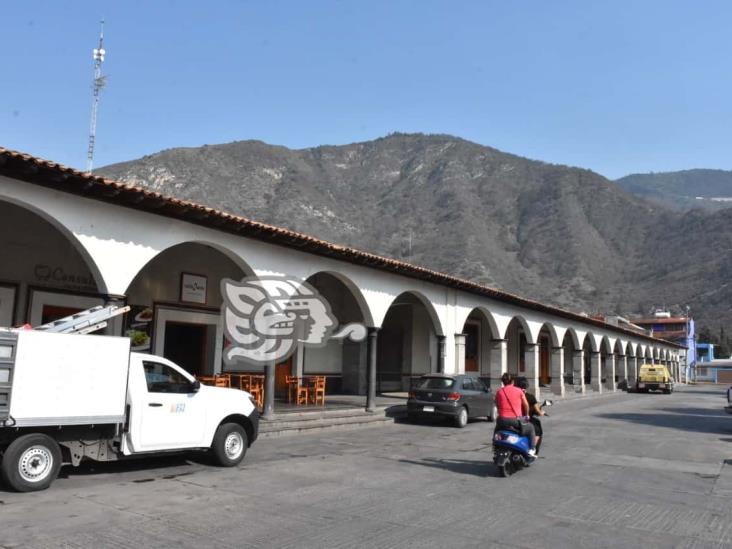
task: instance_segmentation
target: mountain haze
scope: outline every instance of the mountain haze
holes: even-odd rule
[[[100,174],[336,242],[436,269],[575,310],[628,314],[645,313],[653,306],[681,307],[689,303],[697,317],[715,327],[731,320],[732,287],[726,282],[732,272],[732,209],[711,214],[677,212],[636,197],[592,171],[526,159],[454,137],[442,135],[394,134],[368,142],[294,150],[252,140],[197,148],[177,148],[98,170]]]
[[[618,179],[616,183],[628,191],[657,203],[680,211],[684,211],[694,208],[701,208],[714,211],[732,207],[732,171],[703,169],[694,169],[674,172],[635,174]]]

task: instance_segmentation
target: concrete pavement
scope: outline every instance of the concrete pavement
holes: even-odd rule
[[[69,469],[47,492],[31,494],[0,493],[0,547],[381,547],[732,547],[732,417],[724,413],[723,388],[683,388],[672,395],[618,394],[607,398],[564,401],[549,410],[542,460],[509,479],[498,478],[492,468],[489,441],[493,425],[478,420],[462,430],[437,423],[401,424],[350,431],[265,439],[254,444],[240,469],[221,469],[207,465],[204,460],[177,457],[122,464],[88,465],[80,469]]]

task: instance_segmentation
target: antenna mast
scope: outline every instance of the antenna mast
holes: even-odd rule
[[[102,64],[106,53],[103,47],[104,20],[102,20],[98,47],[93,50],[94,69],[93,90],[93,98],[90,127],[87,156],[86,171],[92,173],[94,151],[96,135],[97,114],[101,89],[106,85],[106,77],[102,75]]]

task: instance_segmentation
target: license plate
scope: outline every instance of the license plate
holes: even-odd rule
[[[644,388],[645,386],[645,384],[643,383],[639,383],[638,386],[640,388]]]
[[[434,412],[434,406],[424,406],[423,409],[424,412]]]

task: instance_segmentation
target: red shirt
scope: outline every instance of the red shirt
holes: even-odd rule
[[[495,401],[498,411],[498,416],[505,418],[513,418],[520,417],[523,413],[522,400],[523,402],[523,390],[513,385],[508,385],[503,387],[496,392]]]

